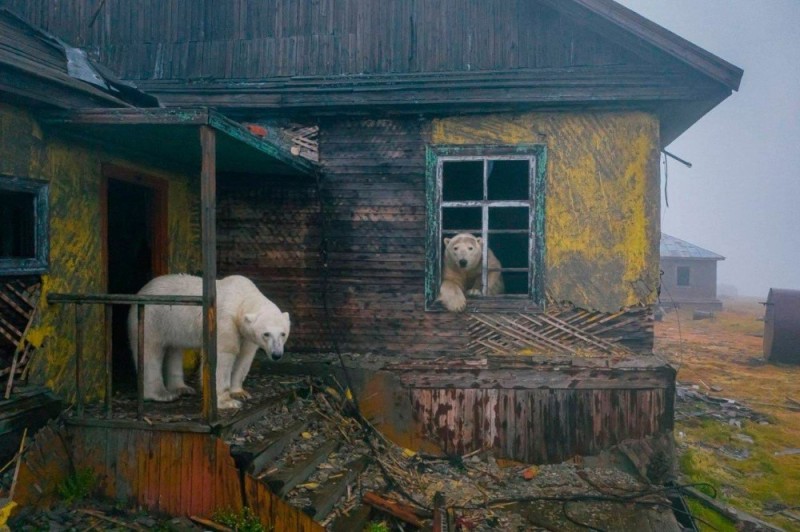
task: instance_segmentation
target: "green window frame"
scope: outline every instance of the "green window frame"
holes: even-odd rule
[[[19,275],[44,273],[48,270],[49,248],[49,237],[48,233],[49,221],[48,182],[16,177],[0,176],[0,231],[0,275]]]
[[[446,145],[428,146],[426,156],[426,190],[427,212],[425,307],[427,311],[445,311],[437,299],[441,282],[443,238],[462,231],[454,228],[450,214],[457,211],[473,213],[466,217],[473,220],[462,230],[481,237],[490,244],[484,247],[482,272],[484,292],[482,297],[469,299],[468,311],[495,310],[533,310],[544,307],[545,204],[546,148],[543,144],[509,146],[501,145]],[[516,195],[506,198],[492,192],[492,169],[504,165],[517,168],[517,175],[524,175],[520,169],[522,163],[527,163],[527,191],[523,194],[518,183]],[[518,286],[513,292],[491,297],[486,295],[488,268],[488,247],[501,259],[503,278],[516,276]],[[508,242],[515,242],[518,249],[522,238],[527,241],[527,253],[523,263],[506,264],[501,257],[503,250],[492,244],[503,238]],[[473,190],[465,194],[456,193],[454,199],[452,191],[458,192],[459,184],[445,186],[448,172],[455,175],[456,171],[447,168],[456,168],[459,164],[473,171],[472,184],[464,186]],[[511,228],[496,228],[492,219],[502,211],[506,218],[520,220],[519,213],[527,211],[527,227],[522,227],[519,221]],[[526,286],[519,280],[526,275]]]

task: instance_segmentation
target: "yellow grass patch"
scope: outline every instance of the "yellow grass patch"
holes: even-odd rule
[[[678,382],[698,385],[699,391],[713,396],[733,399],[769,416],[771,423],[763,425],[745,421],[741,428],[713,419],[690,418],[676,422],[676,440],[679,449],[681,470],[691,482],[707,482],[715,486],[721,499],[758,517],[788,530],[800,529],[800,523],[780,515],[772,515],[764,508],[777,503],[792,506],[800,504],[800,454],[779,454],[783,451],[800,447],[800,412],[785,408],[792,405],[786,397],[800,401],[800,366],[778,365],[764,362],[762,345],[763,323],[763,306],[756,300],[725,300],[725,310],[716,313],[716,319],[693,321],[689,311],[671,311],[656,326],[656,352],[671,361],[678,370]],[[746,459],[737,459],[729,455],[728,450],[748,452]]]

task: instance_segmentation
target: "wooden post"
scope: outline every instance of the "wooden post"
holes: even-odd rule
[[[201,219],[203,278],[203,343],[202,352],[203,398],[203,417],[210,423],[215,422],[217,417],[217,402],[216,377],[217,355],[216,304],[216,173],[216,143],[215,132],[211,127],[204,125],[200,127],[200,139],[202,155],[201,172]]]
[[[77,417],[83,417],[83,396],[81,375],[82,371],[83,332],[83,306],[79,303],[74,305],[75,350],[75,373],[76,395],[76,409]]]
[[[144,414],[144,400],[143,398],[144,388],[144,314],[145,308],[144,304],[140,303],[137,306],[137,419],[142,421]]]
[[[113,362],[112,358],[113,354],[112,347],[112,306],[107,303],[104,307],[105,314],[104,317],[105,341],[106,352],[105,361],[105,411],[106,417],[110,419],[112,416],[112,376]]]

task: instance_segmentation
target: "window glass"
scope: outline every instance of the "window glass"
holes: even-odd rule
[[[483,199],[483,161],[444,161],[442,171],[442,197],[443,201],[479,201]]]
[[[690,268],[685,266],[677,266],[677,286],[690,286]]]
[[[487,162],[488,184],[488,200],[528,200],[530,196],[530,179],[529,162],[526,160],[490,160]]]

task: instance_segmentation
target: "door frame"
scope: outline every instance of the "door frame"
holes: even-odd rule
[[[101,171],[102,175],[100,196],[101,210],[101,233],[103,276],[106,292],[108,292],[109,273],[108,268],[108,231],[109,227],[108,192],[110,180],[125,181],[151,189],[153,193],[153,209],[152,214],[153,242],[151,258],[151,267],[154,277],[168,273],[169,240],[168,235],[168,203],[169,181],[137,170],[112,164],[103,164]]]

